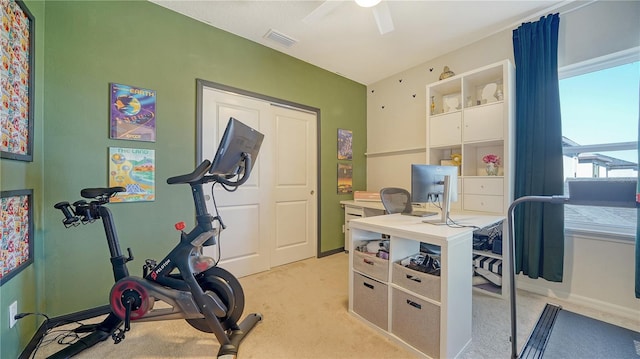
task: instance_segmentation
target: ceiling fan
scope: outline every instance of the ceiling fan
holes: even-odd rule
[[[378,0],[354,0],[358,5],[365,8],[372,8],[373,14],[375,18],[380,34],[383,35],[394,30],[394,26],[390,11],[386,1]],[[310,13],[302,21],[309,24],[315,23],[333,11],[344,3],[344,1],[328,0],[325,1]]]

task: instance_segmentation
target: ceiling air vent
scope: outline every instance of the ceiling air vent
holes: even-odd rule
[[[270,29],[264,36],[264,38],[271,40],[285,46],[286,47],[290,47],[297,43],[298,41],[272,29]]]

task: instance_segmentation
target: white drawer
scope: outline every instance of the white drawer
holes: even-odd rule
[[[499,213],[503,213],[504,210],[503,206],[504,196],[479,195],[471,194],[465,194],[464,199],[463,205],[465,211],[478,211]]]
[[[345,214],[348,216],[356,216],[360,218],[364,216],[364,211],[362,207],[354,207],[346,206],[345,209]]]
[[[482,178],[464,178],[464,185],[463,189],[465,194],[495,195],[503,195],[504,187],[504,178]]]

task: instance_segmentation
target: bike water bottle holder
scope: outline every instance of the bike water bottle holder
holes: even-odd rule
[[[217,262],[212,258],[207,256],[199,255],[191,256],[189,261],[189,265],[192,273],[195,275],[199,274],[211,268],[216,266]]]

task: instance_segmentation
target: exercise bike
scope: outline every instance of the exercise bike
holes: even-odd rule
[[[126,257],[121,251],[112,214],[107,205],[112,197],[126,190],[122,187],[100,188],[86,188],[81,191],[81,196],[88,200],[79,200],[72,204],[65,202],[57,203],[54,207],[62,211],[65,217],[62,221],[66,228],[102,220],[110,253],[115,282],[109,296],[109,313],[101,323],[81,326],[73,330],[78,333],[91,333],[48,358],[68,358],[110,337],[117,343],[123,341],[132,321],[151,321],[184,319],[193,327],[201,331],[215,334],[220,346],[217,358],[236,358],[240,343],[248,333],[262,318],[261,314],[255,313],[249,314],[242,322],[238,323],[244,309],[244,293],[238,280],[229,272],[216,266],[217,262],[213,258],[202,255],[203,246],[215,245],[220,233],[225,227],[220,217],[209,214],[206,207],[203,185],[211,182],[220,184],[231,192],[248,180],[252,167],[252,159],[257,156],[263,135],[231,117],[213,163],[205,159],[192,173],[169,178],[167,184],[190,184],[196,211],[196,226],[189,232],[184,231],[185,225],[181,221],[175,226],[181,233],[179,242],[164,259],[157,261],[149,259],[145,261],[142,278],[128,274],[127,262],[134,259],[130,247]],[[158,301],[168,304],[157,308]],[[214,220],[218,222],[218,226],[213,225]]]

